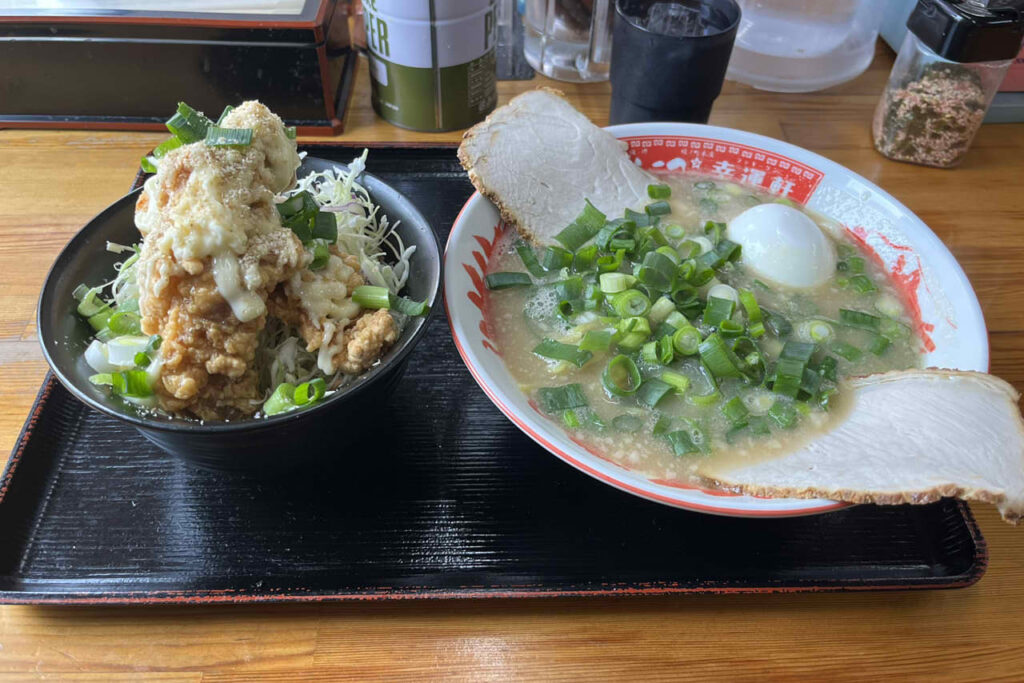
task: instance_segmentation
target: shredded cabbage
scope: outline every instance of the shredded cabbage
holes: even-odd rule
[[[338,245],[344,251],[358,257],[363,274],[370,284],[386,287],[396,295],[404,286],[408,278],[411,258],[416,249],[414,245],[406,246],[401,237],[394,229],[399,223],[390,224],[388,219],[372,201],[367,190],[356,180],[364,172],[368,150],[364,149],[363,153],[349,164],[349,171],[333,168],[326,171],[312,173],[300,179],[296,187],[284,196],[291,196],[303,191],[308,191],[322,209],[336,214],[338,231]]]

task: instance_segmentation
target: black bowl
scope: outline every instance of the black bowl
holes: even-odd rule
[[[112,204],[87,224],[65,247],[48,273],[40,298],[37,315],[38,330],[44,355],[56,377],[81,401],[97,410],[134,426],[142,435],[168,453],[215,469],[262,469],[277,470],[342,448],[350,431],[375,422],[366,419],[387,398],[403,374],[409,354],[426,329],[429,317],[410,319],[397,342],[385,353],[380,362],[354,381],[313,407],[267,418],[210,423],[139,413],[103,388],[92,385],[87,379],[93,372],[82,355],[93,334],[89,324],[76,314],[76,303],[72,293],[78,283],[96,284],[112,278],[114,263],[124,258],[106,250],[107,241],[131,245],[140,239],[133,218],[138,189]],[[360,181],[393,224],[407,245],[417,245],[404,294],[415,300],[425,300],[434,308],[440,284],[440,248],[430,223],[408,199],[371,174],[363,174]],[[346,165],[315,158],[305,158],[299,175]]]

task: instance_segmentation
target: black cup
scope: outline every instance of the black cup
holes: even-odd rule
[[[720,93],[740,19],[740,9],[735,0],[677,0],[669,4],[661,0],[617,0],[610,77],[612,89],[610,120],[612,124],[649,121],[677,121],[707,123],[714,100]],[[674,29],[654,25],[647,29],[649,12],[657,4],[677,5],[692,20],[684,27],[678,19]]]

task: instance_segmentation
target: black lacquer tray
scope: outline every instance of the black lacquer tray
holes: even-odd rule
[[[15,449],[0,489],[0,602],[101,603],[201,602],[652,594],[682,592],[744,592],[963,587],[979,579],[988,561],[985,544],[966,505],[951,499],[927,506],[857,506],[818,516],[770,520],[715,517],[674,509],[628,495],[585,476],[543,451],[499,413],[477,387],[457,355],[440,309],[393,398],[380,408],[371,432],[353,438],[340,424],[335,443],[321,444],[323,467],[271,478],[204,471],[160,453],[130,429],[81,405],[49,376]],[[370,151],[369,170],[408,195],[443,238],[471,189],[450,148],[378,148]],[[320,145],[306,149],[312,155],[348,161],[360,150]]]

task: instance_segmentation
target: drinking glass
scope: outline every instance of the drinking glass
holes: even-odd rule
[[[614,13],[611,6],[614,0],[526,0],[524,25],[525,39],[524,51],[526,59],[535,70],[554,79],[572,82],[587,82],[608,80],[611,55],[612,29]]]
[[[742,12],[734,0],[616,0],[614,31],[615,51],[611,66],[612,101],[609,121],[613,124],[647,121],[676,121],[706,123],[714,101],[720,93]]]

